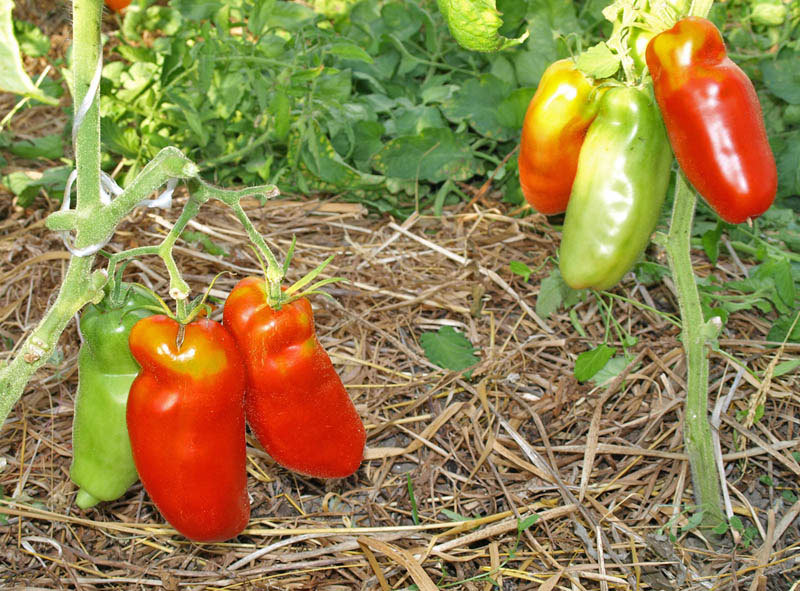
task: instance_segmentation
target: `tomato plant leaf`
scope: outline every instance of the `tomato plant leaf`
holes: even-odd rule
[[[491,74],[485,74],[478,78],[469,79],[444,106],[444,115],[453,122],[467,121],[479,133],[487,137],[505,141],[519,136],[519,128],[505,127],[500,121],[500,110],[498,106],[511,94],[511,86],[507,83]]]
[[[475,349],[467,338],[450,326],[443,326],[436,332],[425,332],[420,337],[420,342],[428,360],[439,367],[454,371],[463,370],[477,363],[479,359],[475,354]]]
[[[377,170],[387,176],[407,180],[422,180],[437,182],[449,179],[458,180],[465,180],[478,171],[478,165],[467,142],[447,128],[427,128],[417,135],[397,137],[389,142],[373,157],[372,164]]]
[[[605,344],[603,344],[595,348],[581,353],[576,360],[574,370],[574,374],[576,379],[581,382],[587,381],[595,376],[600,370],[604,368],[609,361],[615,355],[616,349]]]
[[[529,280],[531,275],[533,271],[528,265],[520,261],[512,260],[509,264],[510,270],[514,273],[522,277],[525,282]]]
[[[580,54],[577,60],[577,67],[588,76],[595,78],[607,78],[613,76],[619,68],[620,64],[619,56],[615,55],[604,42],[600,42]]]
[[[23,68],[19,46],[14,35],[12,20],[12,12],[14,4],[12,0],[0,0],[0,90],[28,97],[44,103],[54,105],[58,102],[55,98],[45,95],[40,89],[36,87]]]
[[[497,10],[495,0],[437,0],[439,8],[455,40],[466,49],[483,52],[493,52],[520,44],[528,35],[527,31],[518,39],[511,39],[501,36],[498,32],[504,23]]]
[[[770,91],[776,96],[791,104],[800,104],[800,68],[797,67],[798,55],[792,54],[788,57],[783,57],[776,60],[766,60],[761,62],[761,68],[765,84]]]

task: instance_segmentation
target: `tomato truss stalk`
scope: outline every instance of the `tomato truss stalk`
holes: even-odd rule
[[[76,113],[84,113],[81,120],[74,122],[74,133],[77,175],[77,193],[75,209],[50,213],[46,221],[47,228],[55,231],[74,234],[74,248],[56,299],[33,331],[27,336],[10,361],[0,367],[0,427],[4,423],[15,403],[19,400],[31,376],[50,359],[61,335],[69,323],[85,305],[102,300],[104,287],[118,262],[135,256],[155,254],[162,258],[170,275],[170,292],[183,308],[189,290],[172,258],[172,247],[188,221],[205,201],[214,198],[230,206],[247,231],[248,235],[268,261],[271,296],[279,300],[283,270],[239,204],[242,198],[258,195],[270,198],[278,193],[273,186],[254,187],[233,191],[212,187],[198,178],[199,168],[174,147],[166,147],[157,154],[122,193],[113,199],[104,201],[101,197],[99,89],[96,78],[101,62],[101,30],[102,0],[73,0],[74,101]],[[161,245],[128,250],[113,256],[109,274],[99,269],[92,271],[97,250],[112,237],[119,223],[152,194],[171,179],[194,179],[192,196],[175,226]]]

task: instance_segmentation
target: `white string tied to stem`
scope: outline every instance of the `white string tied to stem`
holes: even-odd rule
[[[95,72],[85,95],[79,107],[74,114],[72,135],[74,152],[77,153],[77,134],[89,110],[99,95],[98,91],[102,75],[102,52],[100,52]],[[102,205],[109,205],[114,197],[121,195],[124,191],[113,178],[101,170],[100,177],[99,199]],[[178,179],[170,178],[167,182],[167,187],[156,199],[144,200],[138,204],[156,208],[171,208],[172,198]],[[95,254],[109,242],[110,236],[102,242],[79,249],[71,243],[68,230],[59,233],[66,248],[72,255],[81,257]],[[73,170],[68,177],[60,210],[61,212],[70,210],[70,198],[72,186],[77,178],[77,170]]]
[[[73,143],[73,149],[76,150],[77,137],[77,133],[95,99],[98,94],[102,71],[102,51],[100,51],[96,68],[93,78],[80,106],[74,114],[72,135]]]
[[[172,177],[168,179],[166,188],[157,198],[150,200],[143,200],[138,204],[152,208],[159,208],[168,209],[171,207],[173,194],[178,182],[177,178]]]

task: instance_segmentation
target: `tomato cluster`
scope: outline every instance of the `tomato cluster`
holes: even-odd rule
[[[114,309],[104,304],[87,310],[80,324],[86,339],[80,354],[80,383],[75,418],[72,478],[81,488],[76,501],[83,509],[103,500],[117,499],[138,478],[165,519],[189,539],[206,542],[235,538],[246,526],[250,517],[246,467],[246,422],[260,443],[278,464],[297,472],[320,478],[341,478],[356,472],[363,458],[366,431],[330,359],[317,339],[310,302],[304,297],[269,306],[265,280],[252,277],[242,280],[227,297],[222,324],[206,318],[182,322],[163,314],[152,315],[154,299],[143,299],[138,290]]]
[[[727,57],[721,34],[709,20],[688,16],[660,34],[638,33],[630,37],[634,65],[643,69],[645,62],[652,78],[652,96],[649,88],[625,86],[616,81],[598,81],[587,78],[568,60],[556,61],[546,70],[529,105],[523,125],[519,157],[520,184],[527,202],[544,215],[566,212],[559,261],[563,279],[573,288],[607,289],[615,284],[632,266],[644,250],[656,225],[666,193],[673,151],[689,182],[723,220],[736,224],[758,217],[773,203],[777,187],[777,173],[754,85],[739,67]]]

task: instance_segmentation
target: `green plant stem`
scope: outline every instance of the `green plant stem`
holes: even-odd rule
[[[26,385],[36,370],[49,360],[56,346],[58,339],[71,319],[88,303],[102,297],[102,288],[106,281],[106,274],[101,271],[91,273],[92,257],[72,257],[68,265],[60,291],[55,301],[33,332],[29,334],[11,361],[0,370],[0,426],[4,423],[14,405],[20,398]]]
[[[234,191],[218,189],[202,181],[193,193],[204,202],[212,198],[219,200],[231,207],[237,218],[243,226],[250,239],[267,262],[266,279],[268,288],[267,301],[270,306],[276,308],[280,306],[281,298],[281,285],[284,275],[283,267],[279,263],[266,242],[246,214],[240,204],[241,198],[259,195],[270,197],[277,195],[278,191],[274,186],[263,186]]]
[[[11,362],[0,370],[0,426],[4,423],[13,406],[19,399],[32,374],[50,358],[60,336],[73,316],[87,303],[98,297],[107,278],[104,272],[91,273],[94,255],[79,257],[71,257],[56,300],[31,334],[27,337]],[[80,105],[89,91],[100,57],[100,29],[102,10],[102,0],[73,0],[74,41],[73,48],[75,106]],[[100,139],[99,106],[95,99],[76,131],[76,165],[78,169],[76,216],[90,216],[92,211],[100,205]]]
[[[712,326],[704,322],[700,301],[690,255],[690,240],[696,197],[680,173],[677,178],[674,203],[669,233],[665,242],[669,263],[676,289],[682,322],[681,337],[687,360],[687,394],[685,412],[684,438],[686,451],[689,458],[696,504],[703,510],[703,525],[713,527],[725,520],[721,506],[720,477],[715,459],[710,425],[708,419],[708,373],[707,342]]]

